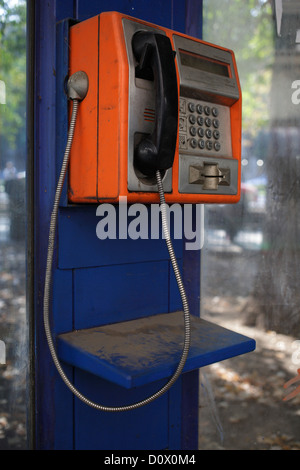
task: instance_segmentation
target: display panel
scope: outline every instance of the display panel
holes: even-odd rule
[[[179,50],[180,57],[182,65],[190,67],[195,68],[202,71],[207,72],[226,77],[230,78],[230,69],[228,65],[193,53],[183,50]]]

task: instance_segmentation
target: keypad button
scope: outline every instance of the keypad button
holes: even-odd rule
[[[219,115],[219,112],[217,108],[213,107],[212,110],[212,114],[215,118],[216,117]]]
[[[219,128],[219,120],[217,119],[213,119],[213,125],[215,128]]]
[[[206,105],[204,108],[204,111],[207,116],[209,116],[211,112],[211,108],[210,107]]]
[[[215,150],[218,151],[220,150],[221,146],[219,142],[215,142],[214,145]]]
[[[197,146],[197,140],[193,138],[191,139],[190,140],[190,145],[192,148],[196,148]]]
[[[195,110],[195,104],[191,102],[188,104],[188,108],[190,112],[194,112]]]
[[[197,119],[197,121],[198,125],[203,126],[204,122],[204,118],[202,116],[198,116]]]
[[[204,133],[205,133],[203,128],[198,128],[198,133],[199,137],[202,137],[200,138],[204,137]]]
[[[199,104],[197,104],[196,109],[196,110],[198,114],[202,114],[203,112],[203,106]]]
[[[210,141],[206,141],[206,148],[209,150],[211,150],[213,146],[213,143]]]
[[[201,139],[202,140],[199,140],[198,144],[200,149],[204,149],[205,147],[205,141]]]
[[[217,141],[220,137],[220,132],[218,130],[214,130],[213,132],[213,136]]]
[[[193,126],[191,126],[189,130],[190,131],[190,135],[195,136],[197,131],[195,127]]]
[[[191,124],[195,124],[196,121],[196,117],[193,115],[189,115],[189,121]]]
[[[212,131],[210,129],[206,129],[205,134],[208,139],[210,139],[212,136]]]
[[[205,121],[205,125],[208,127],[210,127],[212,122],[211,123],[211,119],[210,118],[206,118]]]

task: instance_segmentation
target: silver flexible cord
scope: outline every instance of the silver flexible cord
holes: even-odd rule
[[[60,176],[58,181],[50,223],[48,248],[44,292],[44,326],[49,349],[56,368],[62,379],[74,395],[86,404],[101,411],[114,412],[128,411],[148,404],[159,397],[170,389],[170,388],[178,378],[182,371],[189,353],[191,335],[190,328],[190,318],[189,309],[184,287],[181,278],[169,233],[167,222],[164,193],[161,178],[160,171],[156,172],[157,183],[161,204],[162,225],[170,257],[178,285],[183,303],[185,332],[184,337],[184,345],[180,361],[175,372],[168,382],[157,392],[141,401],[129,405],[117,407],[110,407],[99,404],[92,401],[80,393],[70,381],[66,375],[58,359],[52,337],[49,320],[49,310],[54,246],[58,212],[60,198],[68,165],[70,152],[72,144],[78,109],[78,100],[74,99],[66,147],[63,160]]]

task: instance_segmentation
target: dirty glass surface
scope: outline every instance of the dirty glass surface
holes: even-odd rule
[[[206,238],[202,256],[202,317],[253,338],[257,341],[257,351],[212,365],[201,370],[200,401],[200,449],[235,449],[300,450],[300,444],[300,348],[299,281],[300,259],[300,25],[300,1],[232,0],[204,0],[203,39],[234,50],[240,77],[243,99],[242,164],[242,200],[236,205],[208,205],[205,212]]]
[[[26,10],[25,1],[1,0],[0,5],[0,450],[13,450],[26,448],[26,377],[28,350],[26,318],[25,271],[25,174],[26,156],[25,133],[26,75],[26,39],[25,22]]]

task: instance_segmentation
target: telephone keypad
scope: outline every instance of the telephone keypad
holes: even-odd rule
[[[194,153],[197,152],[201,154],[201,149],[206,153],[220,152],[222,147],[222,142],[221,135],[222,131],[220,120],[222,117],[222,112],[220,113],[219,105],[209,105],[194,99],[180,98],[179,133],[179,150],[190,150]],[[187,125],[188,122],[191,126]]]

